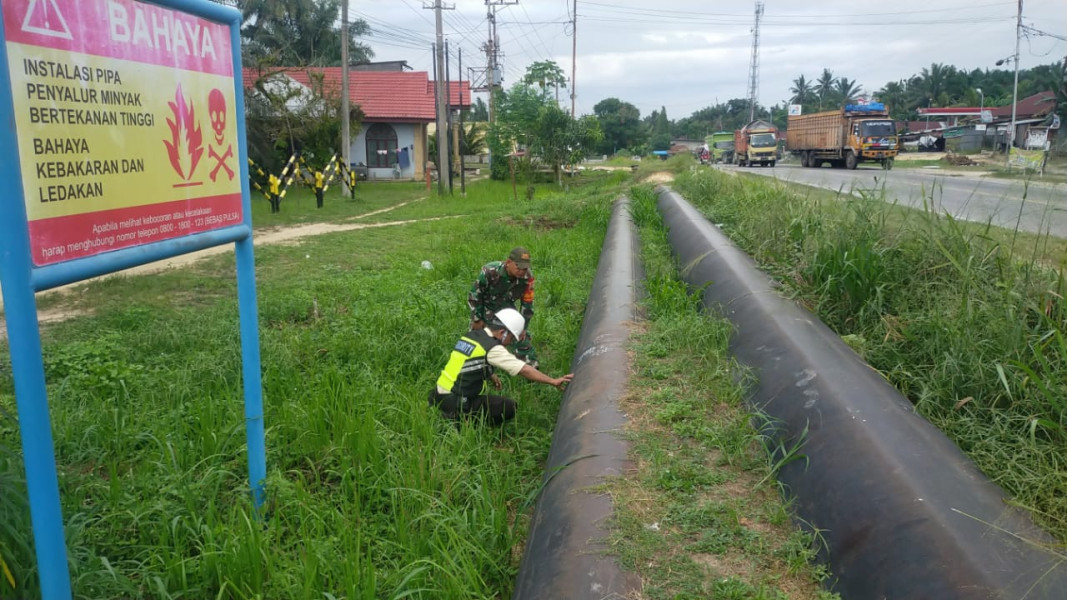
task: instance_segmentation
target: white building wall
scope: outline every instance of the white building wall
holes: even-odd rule
[[[369,179],[413,179],[415,175],[415,145],[416,125],[409,123],[390,123],[397,136],[398,149],[408,148],[409,165],[401,170],[398,178],[394,169],[388,168],[379,168],[367,169]],[[368,165],[366,138],[366,132],[375,122],[364,122],[358,135],[352,142],[350,149],[350,160],[356,167]]]

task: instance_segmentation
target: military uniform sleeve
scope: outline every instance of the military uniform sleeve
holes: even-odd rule
[[[486,320],[486,314],[485,297],[487,293],[488,285],[485,268],[483,267],[479,273],[468,295],[468,303],[472,321],[481,320]]]
[[[517,358],[502,345],[497,345],[490,349],[486,355],[486,359],[489,364],[494,367],[502,370],[515,377],[527,363]]]

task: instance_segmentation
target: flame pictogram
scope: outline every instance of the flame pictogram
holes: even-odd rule
[[[179,84],[176,93],[174,102],[167,102],[174,116],[174,120],[166,119],[171,131],[171,140],[164,140],[171,164],[177,173],[185,180],[189,180],[192,176],[204,151],[202,144],[202,131],[195,117],[193,103],[187,104]],[[184,148],[182,142],[183,138],[185,141]]]

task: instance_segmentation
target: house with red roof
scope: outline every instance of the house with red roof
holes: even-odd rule
[[[363,115],[362,126],[351,142],[349,153],[351,166],[360,171],[365,170],[369,179],[424,179],[426,163],[434,160],[428,156],[428,125],[436,120],[435,84],[424,71],[374,71],[350,69],[348,96],[352,107],[359,107]],[[246,67],[244,74],[244,87],[252,89],[258,81],[269,89],[273,86],[297,87],[290,105],[299,105],[303,94],[310,95],[313,85],[312,78],[321,78],[321,83],[326,92],[340,93],[342,86],[342,67],[302,67],[298,68],[275,68],[261,72]],[[469,109],[471,102],[469,81],[451,82],[450,90],[451,110]]]

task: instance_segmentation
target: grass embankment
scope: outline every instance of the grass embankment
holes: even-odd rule
[[[256,522],[249,504],[233,254],[208,258],[182,270],[97,281],[77,293],[93,314],[49,326],[44,333],[45,366],[74,592],[78,598],[489,598],[510,596],[526,526],[527,510],[542,477],[560,396],[556,390],[505,377],[505,392],[520,400],[519,415],[504,432],[482,427],[454,428],[426,407],[426,395],[456,339],[469,323],[465,296],[480,266],[521,243],[531,250],[539,286],[532,329],[545,371],[557,375],[568,369],[613,199],[622,179],[615,175],[561,194],[542,189],[531,202],[511,203],[509,185],[486,183],[471,187],[467,198],[431,199],[406,205],[388,216],[395,220],[459,215],[463,218],[323,235],[294,244],[260,247],[256,253],[268,467],[266,521]],[[14,578],[14,590],[0,569],[0,598],[39,596],[12,387],[10,358],[4,348],[0,358],[0,556]],[[254,198],[256,227],[343,219],[426,194],[420,185],[362,185],[358,201],[329,200],[320,212],[309,197],[288,196],[279,215],[270,215],[262,198]]]
[[[838,598],[819,586],[829,576],[824,567],[813,563],[819,540],[794,527],[773,476],[780,465],[770,465],[764,444],[770,443],[767,417],[750,415],[743,401],[745,387],[735,380],[739,370],[728,354],[729,323],[701,312],[699,296],[691,296],[677,273],[650,185],[631,189],[632,210],[640,231],[647,290],[646,321],[635,329],[631,342],[633,361],[629,392],[621,407],[631,420],[627,428],[635,470],[607,486],[616,506],[613,546],[625,566],[643,576],[645,599],[801,600]]]
[[[903,209],[885,201],[878,190],[864,191],[858,196],[805,192],[770,181],[734,177],[701,169],[676,179],[675,187],[725,231],[803,303],[843,337],[969,455],[983,471],[1060,540],[1067,540],[1067,480],[1063,476],[1067,435],[1067,345],[1063,241],[962,222],[935,213]]]

